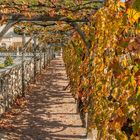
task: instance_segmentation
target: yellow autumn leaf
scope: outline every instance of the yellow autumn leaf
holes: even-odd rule
[[[127,60],[123,60],[122,63],[122,64],[125,68],[127,65]]]
[[[136,84],[135,77],[133,76],[131,76],[131,82],[132,86],[134,86],[135,88]]]
[[[124,7],[125,7],[125,3],[120,1],[118,2],[119,6]]]
[[[138,12],[134,9],[130,8],[130,10],[129,8],[127,12],[128,16],[128,19],[132,22],[138,22],[138,20],[140,17],[140,12]]]

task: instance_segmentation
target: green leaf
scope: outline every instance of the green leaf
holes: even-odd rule
[[[140,94],[138,95],[137,96],[137,102],[140,106]]]
[[[140,130],[140,123],[136,122],[134,126],[133,127],[134,134],[135,133],[139,132],[137,131]]]
[[[124,48],[128,46],[129,42],[122,42],[120,46]]]
[[[132,9],[134,9],[139,12],[140,12],[140,0],[135,0],[135,1],[132,7],[134,8]]]

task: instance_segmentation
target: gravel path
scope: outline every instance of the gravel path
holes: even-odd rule
[[[86,131],[85,128],[80,127],[82,126],[80,118],[78,114],[76,114],[76,108],[75,101],[72,96],[69,90],[64,90],[68,83],[64,66],[64,64],[61,58],[57,58],[57,59],[52,61],[51,64],[47,70],[47,71],[43,72],[41,76],[38,78],[37,83],[36,85],[31,85],[30,87],[30,91],[31,91],[28,96],[29,103],[27,104],[26,108],[22,109],[22,113],[16,116],[16,119],[12,120],[12,123],[15,127],[3,133],[7,136],[2,140],[79,140],[84,139]]]

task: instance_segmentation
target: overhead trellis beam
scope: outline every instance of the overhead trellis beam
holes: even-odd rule
[[[86,35],[81,29],[78,25],[77,23],[70,23],[71,26],[74,27],[74,28],[78,33],[83,41],[88,51],[91,47],[91,44],[87,39]]]
[[[44,27],[53,26],[58,25],[55,23],[46,24],[42,23],[36,22],[31,22],[35,25],[36,25]]]
[[[88,22],[88,19],[75,19],[75,20],[67,18],[68,17],[63,17],[59,15],[58,15],[55,17],[51,17],[47,14],[45,15],[41,15],[30,18],[22,17],[22,16],[18,14],[19,15],[14,14],[12,15],[11,13],[11,18],[10,20],[0,33],[0,42],[1,40],[4,35],[11,27],[20,22],[31,22],[37,24],[37,22],[41,22],[54,21],[61,21],[69,23],[76,22]]]
[[[54,17],[52,17],[46,14],[47,15],[43,14],[45,15],[34,16],[36,17],[28,18],[24,17],[19,19],[20,22],[40,22],[55,21],[61,21],[70,23],[73,22],[89,22],[89,20],[85,18],[83,19],[72,19],[65,17],[61,17],[63,16],[58,15]]]
[[[1,41],[5,33],[13,26],[20,21],[9,21],[0,33],[0,41]]]
[[[79,19],[81,18],[77,19],[73,19],[66,17],[65,17],[61,15],[56,15],[53,17],[52,18],[49,14],[45,14],[31,17],[32,18],[25,17],[25,16],[21,14],[17,14],[13,13],[14,14],[10,13],[0,13],[0,16],[6,16],[11,18],[9,20],[13,21],[18,20],[20,22],[39,22],[54,21],[59,21],[70,22],[68,23],[73,22],[89,22],[89,20],[85,18]]]

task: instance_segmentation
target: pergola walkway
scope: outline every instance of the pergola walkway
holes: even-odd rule
[[[76,114],[76,108],[75,101],[72,96],[69,90],[64,90],[68,83],[64,65],[62,58],[58,58],[54,60],[53,59],[49,67],[46,71],[42,72],[42,74],[39,79],[38,77],[37,83],[36,85],[32,85],[30,89],[31,92],[28,94],[28,98],[29,102],[26,108],[23,108],[22,112],[17,115],[12,121],[11,119],[13,126],[14,124],[14,128],[7,130],[3,132],[6,137],[2,140],[79,140],[84,139],[86,131],[82,126],[80,118],[78,114]]]

